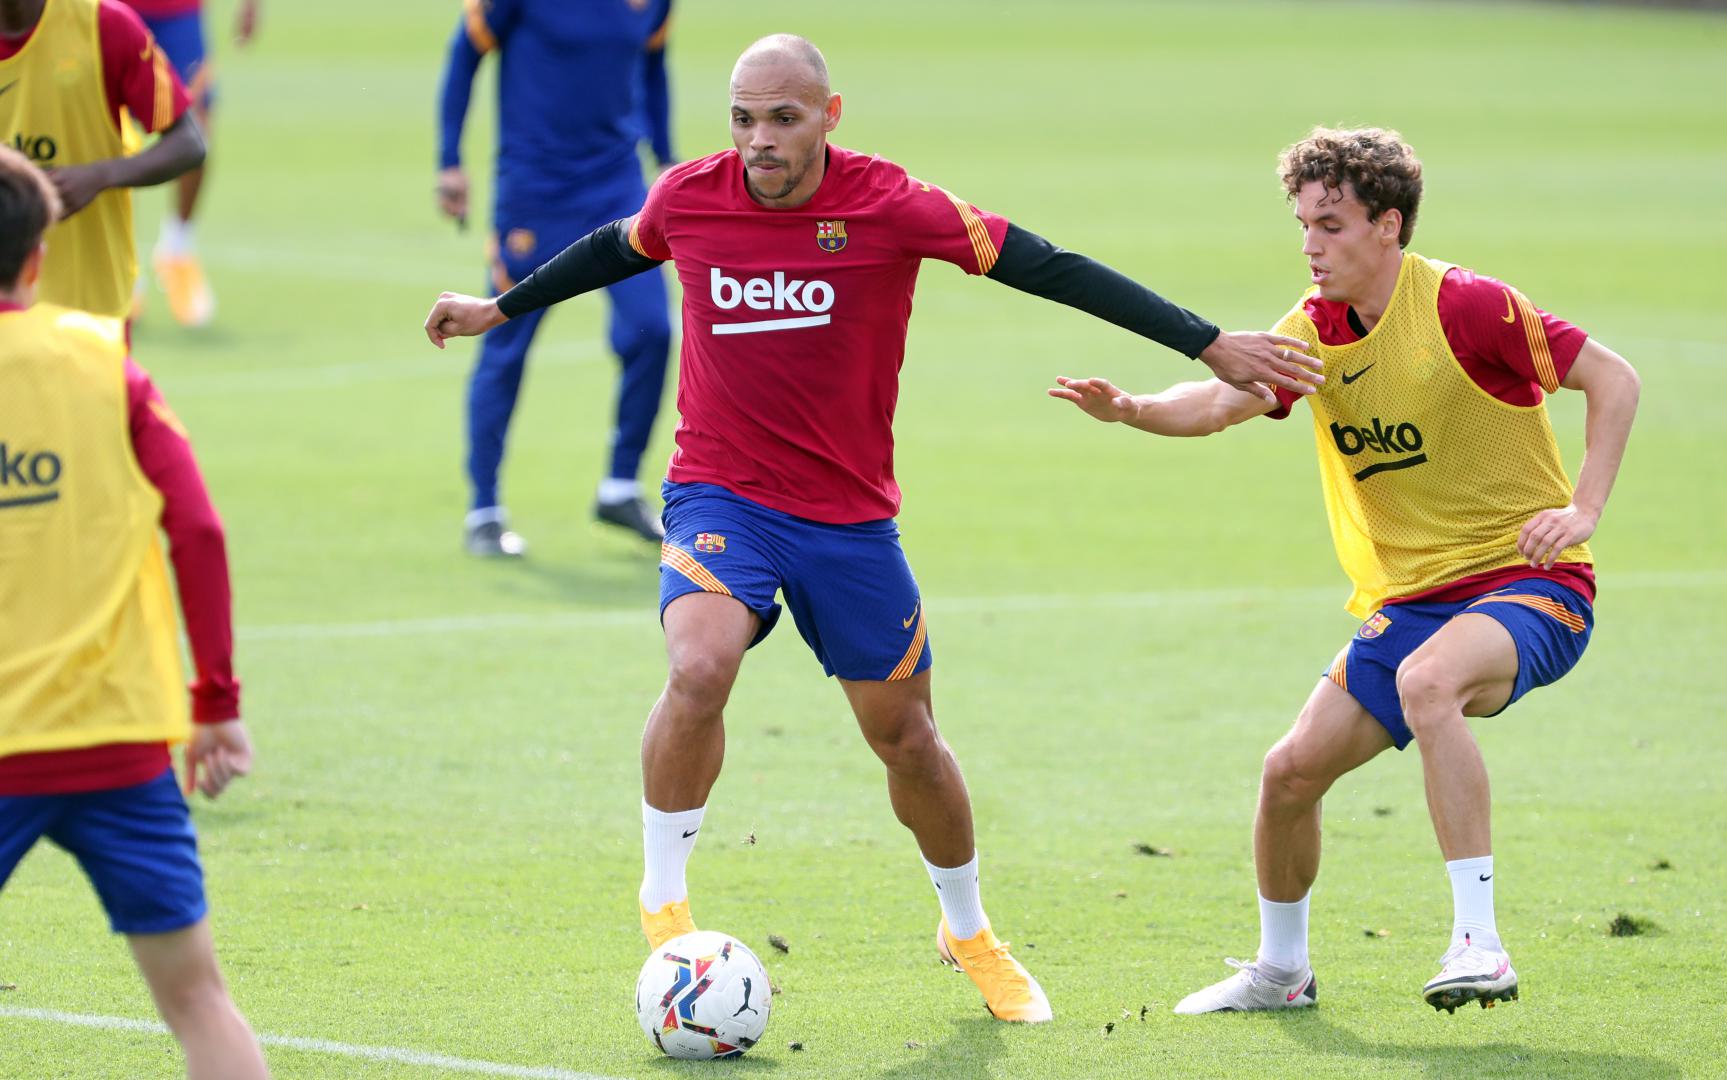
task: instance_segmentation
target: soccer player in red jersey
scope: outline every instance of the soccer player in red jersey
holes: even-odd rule
[[[31,848],[44,837],[73,855],[90,878],[117,933],[124,934],[163,1019],[183,1049],[191,1080],[260,1080],[268,1075],[256,1041],[229,994],[215,955],[195,834],[170,762],[168,742],[185,741],[186,789],[213,798],[251,769],[252,755],[232,666],[231,600],[224,536],[184,431],[145,372],[128,357],[118,322],[34,300],[44,258],[41,235],[59,210],[55,193],[39,170],[10,148],[0,147],[0,598],[0,866],[0,887]],[[187,708],[174,610],[158,536],[164,530],[196,673]]]
[[[643,743],[645,876],[639,895],[643,927],[653,947],[693,928],[684,873],[725,748],[722,714],[745,652],[776,625],[781,592],[803,638],[845,691],[866,739],[885,765],[893,810],[915,836],[941,903],[938,952],[970,975],[998,1019],[1037,1022],[1052,1016],[1046,995],[993,932],[980,902],[972,817],[965,782],[932,717],[928,619],[893,523],[901,500],[892,465],[892,422],[916,275],[930,257],[1084,310],[1205,361],[1221,377],[1271,398],[1267,383],[1299,395],[1323,380],[1299,339],[1260,333],[1228,334],[1102,265],[1059,248],[883,160],[828,144],[842,113],[820,52],[804,38],[777,34],[750,45],[734,68],[730,90],[733,149],[674,166],[657,181],[640,213],[595,230],[494,301],[444,293],[425,322],[431,341],[475,334],[529,311],[674,260],[684,293],[677,443],[667,481],[660,605],[671,671],[649,718]]]
[[[1174,1011],[1187,1014],[1312,1006],[1317,994],[1307,943],[1308,897],[1320,863],[1320,800],[1336,780],[1391,747],[1419,741],[1430,814],[1453,888],[1452,940],[1422,997],[1437,1009],[1516,999],[1519,987],[1494,916],[1488,775],[1466,717],[1494,716],[1532,689],[1557,681],[1578,661],[1592,633],[1595,575],[1588,545],[1617,474],[1638,401],[1639,378],[1626,361],[1573,325],[1535,308],[1515,287],[1408,251],[1422,191],[1421,164],[1395,131],[1318,129],[1284,153],[1281,174],[1302,230],[1313,286],[1277,328],[1306,341],[1337,376],[1309,399],[1321,462],[1321,478],[1339,559],[1355,587],[1347,609],[1365,622],[1321,678],[1291,730],[1265,758],[1253,835],[1261,916],[1260,951],[1233,976],[1184,998]],[[1168,436],[1204,436],[1260,415],[1285,418],[1295,398],[1280,389],[1275,403],[1214,381],[1135,398],[1104,379],[1061,379],[1050,395],[1072,401],[1096,418]],[[1574,489],[1564,470],[1543,401],[1563,386],[1586,398],[1586,455]]]

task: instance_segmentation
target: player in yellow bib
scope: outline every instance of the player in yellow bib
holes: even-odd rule
[[[38,288],[41,301],[116,318],[125,318],[130,309],[137,272],[130,189],[164,183],[201,164],[205,145],[185,91],[136,14],[116,0],[0,0],[0,142],[15,148],[48,173],[60,196],[63,219],[48,232],[49,247]],[[142,150],[136,127],[161,136]]]
[[[1624,359],[1499,281],[1407,251],[1422,191],[1420,162],[1395,131],[1318,129],[1284,153],[1280,172],[1303,233],[1313,287],[1278,326],[1278,332],[1307,341],[1329,376],[1310,402],[1326,506],[1339,559],[1355,588],[1346,607],[1365,622],[1317,685],[1290,732],[1266,756],[1253,832],[1262,924],[1259,953],[1232,976],[1179,1002],[1178,1014],[1313,1006],[1318,993],[1307,950],[1308,894],[1319,870],[1321,798],[1335,781],[1389,748],[1419,742],[1429,810],[1453,886],[1454,928],[1438,974],[1422,991],[1434,1008],[1515,999],[1518,981],[1494,921],[1488,773],[1466,718],[1495,715],[1529,690],[1555,681],[1576,664],[1592,631],[1595,579],[1588,545],[1620,466],[1638,400],[1639,378]],[[1050,395],[1072,401],[1093,417],[1168,436],[1204,436],[1261,415],[1286,417],[1295,396],[1280,394],[1276,405],[1220,382],[1184,383],[1158,395],[1130,396],[1105,379],[1061,379]],[[1575,490],[1563,469],[1543,399],[1561,386],[1585,393],[1587,450]]]
[[[185,1053],[188,1080],[264,1080],[268,1075],[257,1041],[231,999],[216,959],[195,833],[167,753],[170,743],[186,742],[187,785],[213,798],[250,767],[252,755],[228,661],[230,608],[225,547],[183,430],[126,351],[119,321],[34,301],[45,255],[41,238],[59,210],[56,194],[43,173],[10,147],[0,147],[0,889],[32,848],[45,838],[78,859],[118,934],[124,934],[158,1009]],[[183,616],[199,673],[189,711],[182,679],[174,600],[160,537],[167,530]]]

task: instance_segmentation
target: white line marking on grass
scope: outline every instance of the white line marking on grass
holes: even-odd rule
[[[548,1066],[524,1066],[470,1059],[404,1048],[353,1045],[321,1039],[261,1034],[257,1037],[261,1044],[299,1051],[406,1064],[466,1073],[521,1078],[525,1080],[620,1080],[611,1077]],[[98,1029],[128,1031],[167,1036],[169,1031],[160,1022],[118,1017],[69,1013],[43,1009],[12,1007],[0,1007],[0,1016]]]
[[[623,626],[651,626],[656,616],[650,603],[626,608],[530,613],[501,613],[392,619],[370,621],[263,625],[239,628],[236,636],[245,641],[342,639],[488,631],[577,629]],[[1030,594],[949,598],[933,597],[928,601],[935,615],[973,615],[1064,610],[1151,609],[1162,607],[1307,605],[1332,601],[1342,602],[1348,589],[1339,587],[1178,589],[1124,593],[1072,594]],[[1647,572],[1607,576],[1604,587],[1609,596],[1620,590],[1634,591],[1683,588],[1716,588],[1727,585],[1727,569],[1689,572]]]

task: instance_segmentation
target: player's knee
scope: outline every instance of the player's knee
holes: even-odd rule
[[[1431,659],[1410,657],[1399,666],[1396,677],[1396,684],[1406,721],[1419,740],[1424,727],[1430,730],[1436,725],[1460,718],[1459,702],[1460,686],[1445,666]]]
[[[152,986],[153,996],[163,1021],[175,1034],[182,1034],[226,1016],[233,1009],[226,983],[213,962],[209,966],[201,965],[162,986]]]
[[[667,695],[698,713],[718,713],[725,706],[738,666],[730,659],[710,653],[696,652],[674,657],[670,665],[667,689]]]
[[[1321,799],[1329,786],[1329,779],[1315,774],[1314,770],[1304,765],[1299,747],[1291,739],[1287,738],[1280,741],[1267,752],[1262,769],[1261,798],[1269,807],[1297,809],[1309,806]]]
[[[897,773],[923,773],[935,768],[948,751],[927,714],[920,710],[875,729],[869,736],[869,744],[888,770]]]

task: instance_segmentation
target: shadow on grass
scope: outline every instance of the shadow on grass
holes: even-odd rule
[[[1513,1042],[1466,1043],[1460,1038],[1456,1045],[1430,1045],[1375,1041],[1328,1022],[1316,1013],[1302,1016],[1278,1016],[1279,1028],[1288,1038],[1310,1052],[1382,1061],[1406,1067],[1411,1074],[1434,1076],[1507,1076],[1553,1078],[1577,1077],[1592,1080],[1609,1077],[1678,1078],[1684,1074],[1675,1064],[1652,1057],[1581,1050],[1540,1048]],[[1440,1015],[1441,1022],[1454,1018]]]
[[[954,1022],[951,1034],[944,1040],[904,1050],[909,1059],[903,1064],[875,1074],[883,1080],[928,1080],[932,1077],[964,1076],[969,1077],[987,1075],[987,1063],[1001,1054],[1003,1033],[1011,1026],[985,1015]]]

